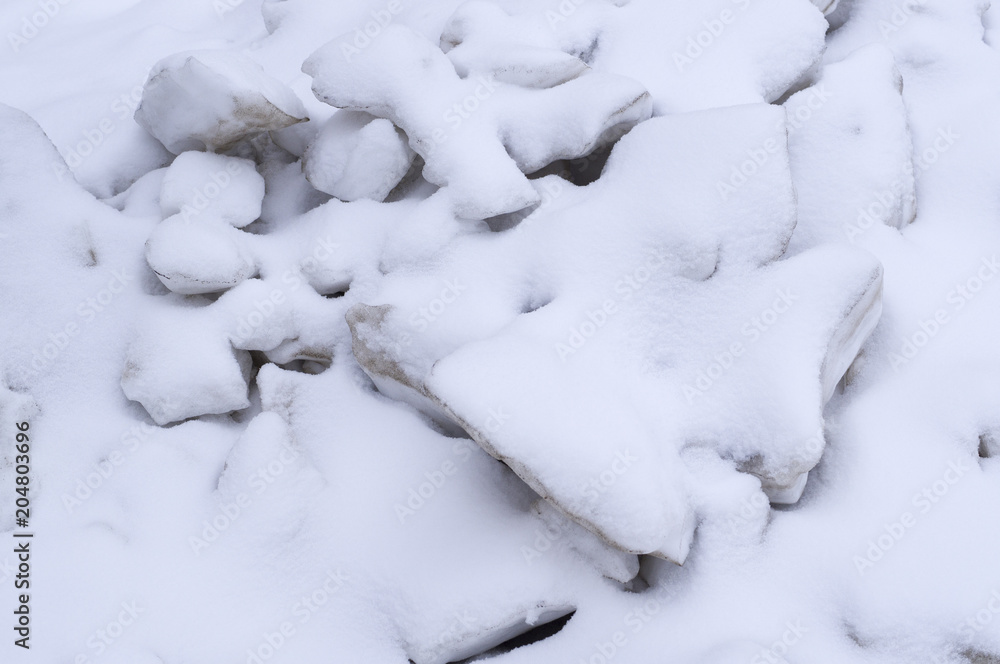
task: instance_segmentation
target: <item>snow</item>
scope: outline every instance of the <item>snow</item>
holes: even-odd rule
[[[164,175],[159,200],[163,219],[179,213],[188,222],[202,213],[207,218],[219,219],[239,228],[246,226],[259,218],[261,213],[261,203],[265,194],[265,181],[256,171],[255,164],[249,160],[202,152],[185,152],[175,159]]]
[[[303,167],[307,180],[317,189],[348,202],[365,198],[382,202],[409,171],[415,155],[408,145],[404,134],[387,120],[374,117],[362,112],[343,111],[336,114],[325,124],[304,154]]]
[[[525,176],[558,159],[581,157],[592,151],[606,134],[620,127],[628,128],[650,116],[650,96],[636,83],[626,78],[589,71],[563,85],[543,90],[530,90],[507,84],[485,75],[463,80],[443,52],[427,39],[408,28],[392,24],[384,28],[381,37],[357,53],[346,47],[342,39],[335,39],[307,58],[302,70],[313,78],[313,91],[319,99],[335,107],[365,112],[390,120],[407,134],[410,147],[425,160],[423,175],[429,182],[447,187],[459,217],[480,219],[518,211],[541,200]]]
[[[142,93],[142,100],[136,112],[136,121],[170,151],[176,153],[192,149],[224,150],[243,138],[260,132],[280,129],[307,119],[305,108],[293,92],[277,80],[269,76],[252,60],[237,53],[218,51],[195,51],[174,54],[156,63],[150,72]]]
[[[790,155],[798,198],[799,216],[791,251],[827,242],[850,241],[876,226],[903,227],[912,222],[917,211],[916,206],[913,150],[902,95],[902,83],[891,52],[884,46],[875,44],[851,53],[847,58],[825,67],[817,84],[793,95],[785,105],[792,122],[789,141]]]
[[[0,78],[0,539],[16,542],[17,423],[30,422],[31,650],[4,643],[0,661],[117,664],[370,662],[392,664],[588,662],[970,664],[1000,659],[998,488],[1000,428],[997,349],[1000,192],[998,8],[985,0],[537,1],[114,0],[96,3],[11,0],[0,7],[5,43]],[[0,552],[0,608],[14,616],[16,556],[6,544]]]
[[[246,408],[249,404],[247,396],[247,382],[251,366],[249,355],[242,351],[234,352],[224,341],[206,333],[210,328],[205,311],[199,309],[178,311],[172,307],[158,316],[150,315],[137,334],[137,339],[128,346],[121,382],[125,396],[142,404],[156,423],[161,425],[207,414],[219,414]]]
[[[149,266],[164,285],[174,292],[184,294],[212,293],[231,288],[251,276],[256,269],[252,259],[242,244],[239,232],[219,222],[190,222],[179,214],[162,221],[151,234],[146,246],[146,259]]]

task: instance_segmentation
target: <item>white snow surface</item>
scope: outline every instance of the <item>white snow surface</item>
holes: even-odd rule
[[[303,155],[303,170],[308,181],[317,189],[349,203],[364,198],[382,202],[406,174],[416,155],[408,146],[405,135],[389,121],[363,112],[342,111],[337,113],[327,121]]]
[[[1000,160],[1000,10],[985,0],[586,0],[174,0],[9,0],[0,8],[0,367],[0,612],[8,617],[0,662],[96,664],[566,662],[716,664],[989,664],[1000,660],[1000,349]],[[17,512],[18,422],[30,425],[30,528],[16,524]],[[32,531],[30,587],[18,589],[14,533]],[[18,593],[30,593],[30,650],[13,645]]]

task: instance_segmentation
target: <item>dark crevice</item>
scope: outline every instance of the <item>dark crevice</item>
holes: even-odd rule
[[[515,649],[532,645],[556,635],[565,627],[575,614],[575,610],[566,615],[544,624],[539,625],[484,652],[465,659],[456,661],[448,664],[467,664],[508,653]]]
[[[330,281],[326,283],[310,283],[318,294],[328,299],[336,299],[344,297],[349,291],[351,287],[351,281],[343,275],[338,279]]]
[[[521,311],[522,315],[525,314],[533,313],[547,306],[552,302],[553,298],[547,296],[543,297],[533,296],[522,304]]]
[[[497,233],[509,230],[517,226],[540,207],[540,204],[536,204],[515,212],[503,214],[488,218],[484,220],[489,227],[491,231]]]
[[[577,52],[571,52],[571,54],[578,58],[589,66],[592,65],[596,54],[600,47],[601,36],[597,34],[589,43],[586,47]]]
[[[979,436],[978,454],[980,459],[990,459],[995,457],[1000,446],[998,442],[990,432],[985,432]]]
[[[1000,664],[1000,656],[976,650],[970,649],[962,653],[964,657],[968,660],[970,664]]]
[[[350,287],[346,288],[338,289],[330,292],[326,292],[320,293],[323,297],[330,299],[335,299],[340,298],[346,295]]]
[[[284,364],[276,364],[279,368],[290,371],[312,375],[317,375],[327,370],[331,364],[312,359],[296,359]]]

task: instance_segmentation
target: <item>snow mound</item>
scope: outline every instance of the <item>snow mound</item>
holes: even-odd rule
[[[251,160],[193,151],[189,151],[179,155],[167,170],[164,176],[160,193],[160,206],[163,219],[180,213],[187,222],[203,213],[207,218],[220,219],[238,228],[248,225],[260,217],[261,205],[265,192],[265,183]]]
[[[633,0],[629,2],[566,2],[529,9],[522,4],[502,3],[517,12],[510,16],[490,3],[479,0],[461,5],[446,27],[442,39],[443,47],[457,46],[449,53],[458,71],[491,71],[528,85],[549,85],[572,74],[573,64],[557,51],[577,57],[594,70],[622,75],[640,82],[651,94],[656,115],[777,100],[817,63],[823,52],[827,24],[816,5],[829,5],[825,0],[779,0],[762,4],[745,0],[713,0],[691,3]]]
[[[305,108],[292,91],[279,81],[267,75],[260,66],[246,56],[232,52],[202,50],[178,53],[160,60],[151,71],[143,89],[142,100],[135,114],[136,121],[170,151],[178,154],[187,150],[225,150],[244,138],[261,132],[280,129],[308,119]]]
[[[815,246],[824,242],[852,241],[876,225],[901,228],[910,223],[916,214],[913,150],[902,92],[902,81],[890,50],[880,45],[871,45],[856,51],[844,60],[824,67],[818,84],[794,94],[785,104],[790,121],[789,151],[799,206],[799,220],[794,239],[794,249]]]
[[[256,267],[252,257],[246,249],[242,232],[222,222],[209,220],[187,221],[181,213],[159,222],[146,243],[146,262],[165,286],[174,292],[184,294],[198,294],[219,292],[233,287],[254,274]]]
[[[654,0],[634,0],[620,8],[610,8],[597,31],[599,43],[592,66],[632,77],[642,82],[654,97],[657,113],[688,111],[741,103],[770,102],[781,97],[822,55],[827,24],[822,15],[809,0],[782,0],[758,4],[747,0],[714,0],[696,3],[665,3]],[[576,18],[575,14],[567,17],[567,24]]]
[[[823,426],[822,408],[877,321],[880,313],[881,268],[868,254],[843,247],[826,248],[778,263],[796,221],[781,109],[749,106],[649,120],[616,145],[602,179],[587,188],[566,188],[514,229],[490,241],[457,239],[432,274],[391,274],[376,306],[360,305],[348,311],[355,356],[383,392],[460,426],[490,454],[504,461],[542,497],[622,551],[654,554],[682,563],[688,553],[698,513],[682,451],[691,445],[707,447],[737,470],[755,475],[775,502],[795,502],[822,452],[822,442],[807,444]],[[636,190],[657,192],[655,201],[633,195]]]
[[[442,47],[462,78],[478,75],[489,76],[500,82],[531,88],[550,88],[574,79],[586,72],[588,67],[580,58],[562,51],[555,32],[538,22],[530,22],[510,16],[495,4],[481,0],[473,0],[460,6],[449,20],[441,36]]]
[[[303,160],[303,170],[308,181],[317,189],[345,201],[353,201],[365,198],[382,202],[407,173],[415,157],[407,142],[405,134],[390,122],[363,112],[341,111],[328,120],[306,151]]]
[[[641,85],[628,78],[590,71],[562,85],[542,90],[520,87],[484,75],[462,79],[449,59],[437,46],[409,28],[393,24],[386,27],[380,37],[358,54],[344,53],[341,42],[335,39],[307,59],[302,70],[313,77],[313,91],[319,99],[333,106],[364,112],[389,120],[405,132],[414,151],[424,159],[423,175],[429,182],[449,189],[458,216],[481,219],[519,210],[539,202],[541,198],[525,176],[558,159],[580,157],[592,151],[609,133],[620,132],[650,117],[650,98]]]
[[[207,414],[221,414],[249,407],[248,382],[251,366],[249,353],[235,349],[221,336],[213,333],[215,322],[212,315],[203,308],[164,307],[143,317],[135,338],[128,348],[121,380],[122,389],[128,398],[141,404],[157,424],[161,425]]]

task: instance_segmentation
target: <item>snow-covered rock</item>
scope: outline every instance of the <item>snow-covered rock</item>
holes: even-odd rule
[[[790,121],[789,148],[793,178],[798,196],[799,216],[792,248],[796,251],[826,242],[853,241],[876,226],[905,227],[916,215],[913,150],[902,92],[902,82],[891,51],[881,45],[872,45],[852,53],[846,60],[825,66],[817,84],[795,94],[784,104]]]
[[[820,59],[827,23],[818,9],[833,10],[827,0],[781,0],[761,4],[746,0],[714,0],[696,3],[664,2],[657,0],[632,0],[628,2],[567,2],[528,9],[523,5],[476,0],[461,5],[446,25],[441,43],[454,63],[458,72],[489,71],[524,85],[548,86],[573,76],[578,67],[565,55],[575,56],[597,71],[620,74],[639,81],[651,95],[656,115],[751,103],[776,101]]]
[[[462,80],[446,55],[437,46],[408,28],[389,24],[380,38],[356,55],[346,55],[337,39],[318,50],[303,64],[303,71],[312,76],[315,96],[333,106],[361,111],[390,120],[407,134],[411,148],[424,159],[423,177],[440,186],[447,186],[459,216],[480,219],[520,210],[541,200],[525,176],[558,159],[580,157],[592,151],[608,133],[630,127],[650,117],[650,96],[634,80],[591,71],[555,88],[537,90],[503,83],[486,75]]]
[[[681,451],[692,445],[706,446],[739,470],[755,474],[776,502],[795,502],[823,446],[805,444],[823,424],[822,408],[880,317],[881,268],[869,255],[849,249],[823,249],[778,263],[795,223],[795,203],[788,165],[782,109],[751,106],[656,119],[639,126],[615,147],[603,177],[591,187],[565,190],[543,210],[490,242],[457,240],[433,277],[411,275],[408,289],[390,279],[375,306],[360,305],[348,312],[357,359],[384,392],[461,426],[488,452],[506,463],[541,495],[622,551],[655,554],[682,563],[689,550],[698,514]],[[632,193],[657,191],[655,204]]]
[[[160,196],[160,206],[163,219],[179,213],[185,220],[190,221],[203,213],[207,219],[219,219],[239,228],[245,226],[259,218],[261,211],[261,203],[265,194],[265,183],[250,160],[203,152],[187,151],[178,156],[164,174]]]
[[[128,398],[141,404],[157,424],[161,425],[207,414],[221,414],[249,407],[247,387],[251,365],[249,353],[235,349],[221,336],[212,334],[214,320],[205,309],[165,308],[146,318],[128,348],[121,380],[122,389]]]
[[[382,201],[407,173],[416,155],[407,144],[406,135],[387,120],[375,117],[363,112],[340,111],[327,121],[305,153],[302,164],[306,177],[315,188],[345,201],[352,201],[364,198]]]
[[[253,275],[256,268],[252,255],[247,251],[241,232],[222,222],[206,219],[186,220],[183,214],[178,214],[164,220],[155,227],[146,244],[146,261],[163,284],[176,293],[187,294],[213,293],[231,288]]]
[[[530,22],[510,16],[497,5],[486,0],[472,0],[461,5],[449,20],[441,36],[441,45],[461,77],[484,75],[501,82],[532,88],[547,88],[562,84],[583,74],[589,68],[580,58],[562,51],[555,31],[544,27],[539,22]]]
[[[288,87],[265,73],[261,67],[247,56],[234,52],[204,50],[177,53],[161,60],[151,70],[142,93],[142,100],[135,114],[136,121],[175,155],[191,149],[224,150],[246,137],[265,131],[280,129],[308,119],[301,102]]]

